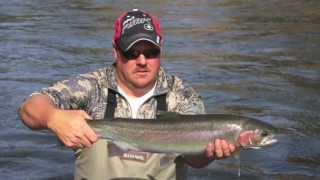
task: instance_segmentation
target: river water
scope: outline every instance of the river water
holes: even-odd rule
[[[0,7],[0,171],[0,179],[20,180],[73,179],[73,155],[71,151],[60,147],[52,134],[45,132],[34,132],[26,128],[16,114],[20,102],[32,92],[59,80],[69,78],[77,74],[88,72],[112,63],[111,44],[114,19],[123,11],[138,7],[152,12],[159,17],[165,40],[162,65],[170,72],[176,73],[197,89],[204,99],[207,111],[211,113],[231,113],[253,117],[280,127],[295,129],[295,132],[281,136],[277,145],[261,150],[253,150],[243,151],[240,156],[241,176],[238,177],[239,161],[233,158],[216,161],[204,169],[191,169],[188,176],[191,180],[231,179],[320,179],[320,101],[320,0],[204,0],[151,1],[73,0],[0,0]]]

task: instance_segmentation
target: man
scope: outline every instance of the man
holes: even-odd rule
[[[112,156],[110,152],[112,144],[99,138],[86,122],[90,119],[101,119],[108,117],[153,118],[162,111],[167,111],[188,114],[204,113],[205,111],[203,103],[199,95],[179,78],[168,74],[160,66],[160,56],[163,42],[158,20],[150,14],[135,9],[120,16],[116,21],[113,42],[113,52],[115,64],[91,73],[83,74],[71,79],[58,82],[52,86],[34,93],[22,103],[19,112],[20,116],[25,124],[32,129],[49,129],[68,147],[76,150],[75,175],[75,180],[101,180],[121,178],[168,179],[186,179],[186,164],[198,168],[208,165],[214,158],[221,158],[229,156],[235,149],[234,145],[228,143],[224,140],[216,139],[213,143],[209,143],[203,155],[176,158],[163,154],[130,151],[119,156]]]

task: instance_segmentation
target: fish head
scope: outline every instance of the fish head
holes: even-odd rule
[[[276,128],[269,124],[268,124],[261,122],[255,121],[253,122],[248,122],[248,123],[244,125],[243,130],[239,135],[238,139],[238,143],[244,148],[248,148],[259,149],[259,148],[271,145],[277,142],[277,140],[275,137],[277,130]]]

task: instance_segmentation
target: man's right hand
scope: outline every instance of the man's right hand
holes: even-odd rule
[[[30,97],[24,102],[21,105],[19,109],[19,115],[24,123],[30,128],[35,130],[40,129],[45,129],[47,128],[54,132],[64,145],[71,148],[77,148],[90,147],[93,143],[97,141],[97,136],[93,130],[89,126],[86,121],[86,119],[92,119],[85,111],[81,110],[65,110],[57,109],[52,101],[49,96],[42,94],[38,94]]]
[[[93,143],[97,142],[97,136],[93,130],[89,126],[86,121],[92,119],[85,111],[81,110],[65,110],[55,109],[48,118],[47,123],[47,127],[56,134],[56,135],[62,142],[66,146],[73,149],[78,148],[91,147]]]

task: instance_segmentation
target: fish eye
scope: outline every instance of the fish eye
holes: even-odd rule
[[[261,136],[265,137],[266,135],[267,137],[269,133],[267,131],[263,131],[261,134]]]

